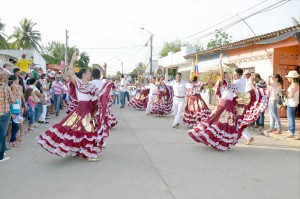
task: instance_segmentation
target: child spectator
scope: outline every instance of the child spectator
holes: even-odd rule
[[[28,132],[36,132],[34,128],[33,127],[34,121],[35,123],[35,117],[34,119],[35,113],[36,99],[34,98],[36,98],[32,88],[27,88],[27,90],[25,92],[25,99],[28,105],[28,111],[27,109],[29,118]]]
[[[20,115],[20,106],[21,102],[19,96],[19,91],[17,86],[16,85],[12,85],[12,92],[15,99],[16,99],[15,103],[14,103],[10,105],[11,117],[12,126],[11,133],[10,142],[9,146],[11,147],[15,147],[22,142],[18,142],[17,139],[17,134],[19,130],[19,123],[23,122],[22,118]],[[16,81],[18,81],[17,79]]]

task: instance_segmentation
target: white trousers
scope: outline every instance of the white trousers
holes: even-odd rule
[[[185,104],[185,98],[180,98],[174,97],[173,100],[173,106],[175,118],[173,124],[174,127],[176,125],[179,124],[181,114]]]
[[[146,114],[150,113],[151,108],[156,96],[157,95],[149,94],[148,97],[148,101],[147,105]]]
[[[44,123],[47,111],[47,105],[42,105],[43,109],[42,113],[39,118],[39,121],[43,121]]]
[[[248,140],[249,140],[253,137],[250,132],[249,132],[247,128],[243,130],[242,135]]]

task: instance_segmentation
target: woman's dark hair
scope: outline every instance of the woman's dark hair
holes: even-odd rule
[[[87,72],[89,70],[85,69],[80,69],[80,71],[79,71],[77,76],[79,76],[77,77],[81,79],[83,74]]]
[[[257,78],[261,80],[261,78],[260,74],[256,73],[254,74],[254,78]]]
[[[27,88],[24,94],[25,99],[26,103],[28,100],[29,95],[30,96],[33,91],[33,89],[31,88]]]
[[[43,73],[41,76],[41,79],[44,79],[46,76],[47,75]]]
[[[10,75],[8,79],[8,80],[13,81],[17,80],[19,78],[15,75]]]
[[[33,85],[36,81],[36,79],[34,78],[32,78],[28,80],[29,84],[29,85]]]
[[[299,78],[293,78],[293,82],[296,83],[300,82],[299,81]]]
[[[197,76],[194,76],[192,81],[195,82],[197,82],[198,78]]]
[[[281,85],[282,87],[283,85],[283,79],[279,74],[275,74],[274,77],[275,78],[276,78]]]
[[[14,75],[17,71],[18,72],[21,70],[19,68],[14,68],[13,71]]]
[[[183,75],[179,72],[177,72],[176,75],[178,75],[182,76]]]
[[[10,75],[8,79],[8,86],[11,87],[13,83],[13,81],[17,80],[19,78],[15,75]]]

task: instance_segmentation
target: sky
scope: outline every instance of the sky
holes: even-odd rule
[[[38,1],[34,0],[10,0],[1,2],[1,22],[7,25],[4,31],[7,35],[12,34],[14,26],[18,26],[19,22],[26,17],[37,23],[35,27],[42,35],[42,44],[45,45],[49,42],[54,41],[65,43],[66,30],[69,31],[68,46],[76,46],[80,52],[87,52],[90,58],[90,64],[97,63],[101,65],[106,61],[108,65],[108,74],[114,74],[121,69],[121,65],[123,61],[124,73],[131,72],[139,61],[148,64],[150,55],[150,46],[145,45],[153,32],[153,60],[158,59],[160,50],[165,42],[171,42],[175,40],[192,43],[198,42],[206,46],[207,42],[214,37],[215,34],[205,35],[252,14],[266,7],[279,2],[279,0],[125,0],[75,0],[71,1],[53,0]],[[232,38],[232,42],[247,38],[266,33],[293,26],[291,17],[300,18],[300,0],[292,0],[271,10],[254,15],[245,20],[254,32],[242,21],[225,30]]]

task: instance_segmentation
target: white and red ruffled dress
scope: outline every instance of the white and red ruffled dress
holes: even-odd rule
[[[248,124],[256,120],[261,112],[263,112],[267,106],[268,100],[268,93],[266,89],[259,88],[250,91],[237,97],[233,97],[237,91],[237,87],[233,84],[228,83],[224,80],[223,86],[219,86],[217,91],[217,95],[221,95],[222,97],[221,101],[215,112],[207,119],[202,121],[187,132],[196,142],[201,142],[206,145],[210,146],[216,149],[225,151],[233,148],[240,138],[242,134],[243,129],[247,127]]]
[[[200,94],[204,87],[204,83],[199,83],[195,84],[191,84],[191,88],[187,88],[186,95],[186,103],[183,121],[185,125],[190,126],[194,126],[200,122],[201,121],[208,118],[210,116],[211,112],[211,111],[208,107],[205,102],[202,98]]]
[[[172,113],[173,99],[173,90],[172,86],[169,86],[164,83],[163,83],[158,86],[158,90],[153,104],[151,108],[150,113],[152,115],[157,115],[161,116],[170,114]]]
[[[73,85],[69,87],[72,89],[77,89],[70,92],[76,92],[76,96],[72,96],[78,101],[78,103],[74,110],[69,113],[60,123],[54,125],[45,132],[40,135],[37,139],[38,144],[51,153],[63,157],[65,157],[69,152],[72,156],[79,155],[85,158],[97,158],[97,154],[102,150],[102,146],[105,138],[109,136],[109,130],[107,114],[109,103],[106,102],[109,100],[109,92],[113,85],[112,83],[106,83],[99,92],[97,90],[93,84],[85,84],[75,76],[77,87]],[[92,100],[96,94],[97,92],[98,94],[97,100]]]
[[[144,88],[142,88],[140,92],[133,98],[130,100],[129,105],[131,107],[138,110],[146,110],[148,101],[148,97],[150,89]]]

